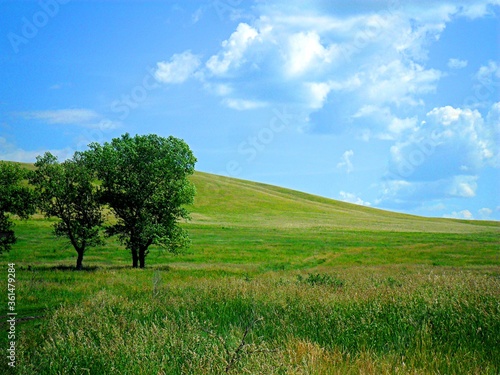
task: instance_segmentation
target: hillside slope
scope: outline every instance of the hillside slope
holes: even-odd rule
[[[196,171],[191,178],[197,189],[194,205],[190,207],[192,219],[190,224],[259,228],[304,229],[311,228],[341,230],[413,232],[461,233],[470,233],[484,231],[500,233],[500,222],[492,221],[479,221],[436,218],[428,218],[382,210],[335,200],[309,194],[276,186]],[[34,170],[33,163],[17,163],[27,169]]]
[[[410,232],[435,232],[458,233],[482,231],[486,229],[490,231],[500,231],[500,222],[470,221],[421,217],[391,212],[338,201],[270,185],[231,178],[200,172],[196,172],[191,179],[197,190],[194,204],[191,208],[193,224],[216,224],[230,226],[277,228],[330,228],[334,230],[376,230]]]

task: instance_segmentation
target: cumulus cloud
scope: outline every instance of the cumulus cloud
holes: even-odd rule
[[[353,106],[360,102],[377,105],[422,105],[424,95],[434,92],[443,73],[425,66],[430,45],[437,41],[449,22],[458,17],[476,18],[491,14],[491,5],[498,5],[498,0],[451,1],[443,2],[416,1],[400,2],[380,1],[367,3],[362,0],[347,7],[341,1],[327,2],[312,1],[306,6],[300,2],[294,1],[266,3],[258,1],[253,7],[247,21],[239,23],[235,29],[214,53],[202,65],[199,59],[191,54],[174,55],[170,61],[158,63],[158,80],[169,83],[181,83],[198,69],[204,80],[216,85],[219,79],[234,78],[233,94],[227,94],[231,98],[244,98],[249,91],[253,100],[270,102],[272,98],[279,101],[284,99],[291,104],[299,105],[312,112],[321,110],[330,96],[335,98],[344,95],[330,83],[357,78],[361,83],[351,101]],[[467,61],[451,57],[449,67],[456,69],[466,67]],[[360,107],[351,109],[353,115]],[[193,16],[198,19],[200,10]],[[177,59],[186,63],[176,64]]]
[[[467,103],[469,107],[479,108],[490,105],[496,100],[498,100],[498,89],[500,81],[500,65],[496,62],[490,61],[486,64],[481,66],[475,74],[475,81],[472,93],[467,99]]]
[[[180,54],[174,54],[170,60],[171,61],[162,61],[157,63],[157,68],[154,74],[155,79],[160,82],[172,84],[178,84],[184,82],[193,75],[201,63],[200,58],[189,51],[186,51]]]
[[[351,159],[352,158],[354,154],[353,150],[348,150],[343,153],[341,160],[337,165],[337,168],[341,169],[345,168],[345,169],[348,174],[352,172],[354,168]]]
[[[500,66],[494,61],[489,61],[487,65],[482,65],[476,73],[475,78],[482,84],[489,85],[493,83],[493,81],[500,79]]]
[[[473,214],[468,210],[464,210],[460,211],[455,211],[453,212],[449,215],[444,215],[444,217],[450,218],[461,219],[470,220],[474,219]]]
[[[498,122],[500,111],[500,105],[496,102],[490,109],[485,118],[478,110],[455,108],[450,106],[436,107],[427,113],[426,120],[416,127],[403,139],[399,140],[391,147],[390,172],[400,178],[417,181],[423,179],[434,180],[447,177],[461,175],[467,172],[472,175],[485,166],[500,167],[500,154],[498,140],[500,133]]]
[[[498,143],[500,136],[500,103],[494,103],[485,114],[471,108],[457,108],[450,106],[437,107],[427,112],[424,121],[406,133],[404,138],[397,140],[391,148],[389,171],[381,185],[382,193],[381,204],[408,207],[423,205],[427,202],[439,199],[471,199],[477,195],[480,172],[487,167],[496,168],[500,167],[500,147]]]
[[[248,110],[265,107],[267,104],[264,102],[260,101],[256,101],[241,99],[240,99],[227,98],[223,100],[223,103],[228,107],[239,111]]]
[[[331,45],[325,48],[321,43],[319,35],[314,31],[307,32],[301,32],[293,34],[288,38],[288,44],[285,54],[286,52],[285,66],[289,75],[293,77],[303,74],[313,69],[318,69],[321,64],[327,64],[331,63],[333,59],[339,52],[335,45]]]
[[[448,126],[453,123],[458,121],[463,113],[462,109],[458,108],[454,108],[450,106],[445,106],[443,107],[435,108],[427,113],[427,117],[445,126]],[[468,110],[466,114],[467,117],[475,116],[477,118],[479,114],[477,111],[472,111]]]
[[[366,142],[372,138],[376,138],[386,140],[397,140],[404,134],[414,132],[418,127],[418,120],[417,116],[401,118],[393,114],[389,106],[370,105],[363,105],[351,118],[361,127],[368,127],[363,132],[363,138]]]
[[[239,67],[245,60],[245,53],[249,47],[257,38],[259,34],[256,29],[245,23],[240,23],[237,27],[236,31],[230,36],[230,38],[222,43],[222,51],[217,54],[210,57],[206,64],[206,66],[211,73],[217,76],[226,74],[232,67],[234,69]]]
[[[462,60],[455,58],[450,58],[448,61],[448,67],[452,69],[460,69],[464,68],[468,65],[468,61],[466,60]]]
[[[345,191],[341,191],[339,192],[340,200],[341,200],[345,202],[366,206],[371,206],[371,202],[364,201],[359,197],[352,193],[344,192]]]
[[[417,123],[417,117],[405,118],[392,117],[391,122],[390,122],[388,126],[388,129],[391,133],[396,134],[400,134],[408,130],[412,130],[416,129]]]
[[[352,108],[351,117],[363,105],[422,105],[422,95],[434,92],[442,73],[435,69],[428,69],[423,63],[429,42],[437,39],[452,15],[459,11],[457,6],[428,6],[424,8],[400,5],[393,7],[383,4],[375,4],[367,8],[353,6],[354,13],[339,12],[339,6],[331,5],[319,12],[314,3],[307,7],[302,4],[277,3],[272,5],[260,3],[253,8],[257,13],[251,21],[239,23],[236,28],[222,44],[219,49],[201,64],[199,59],[191,54],[174,55],[170,61],[158,63],[157,79],[169,83],[181,83],[197,70],[207,87],[229,83],[222,80],[231,79],[232,92],[223,95],[229,99],[263,101],[268,103],[285,101],[310,112],[320,111],[329,100],[342,100],[346,92],[350,93],[349,102],[345,105]],[[397,131],[409,123],[409,121],[392,124],[392,129]]]
[[[400,105],[400,104],[417,105],[421,104],[419,96],[436,90],[436,85],[442,74],[438,70],[432,69],[425,69],[423,66],[411,61],[394,60],[377,68],[365,73],[366,77],[366,85],[363,90],[367,95],[367,99],[373,103],[386,103]]]
[[[310,98],[308,105],[312,109],[317,109],[322,108],[327,97],[332,88],[331,84],[327,82],[308,82],[304,84],[309,92]]]
[[[469,199],[474,197],[477,189],[477,176],[454,176],[447,178],[424,181],[392,180],[385,180],[381,185],[381,196],[376,202],[378,206],[389,208],[403,208],[407,209],[410,208],[425,207],[431,202],[460,198],[465,199]]]
[[[473,198],[476,194],[477,186],[477,182],[478,177],[476,176],[459,175],[454,177],[451,182],[448,192],[450,196],[466,198]]]
[[[493,212],[493,210],[489,208],[482,208],[478,211],[481,219],[486,220],[490,218]]]
[[[459,144],[465,153],[466,165],[470,167],[479,166],[486,164],[493,165],[497,165],[498,155],[498,145],[499,125],[497,121],[500,108],[499,103],[495,103],[489,110],[485,119],[481,113],[477,110],[456,108],[449,106],[435,108],[426,115],[435,125],[435,136],[439,138],[442,144],[454,145],[455,147]]]

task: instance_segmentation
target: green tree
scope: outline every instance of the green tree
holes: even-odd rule
[[[97,189],[93,182],[93,174],[83,162],[82,155],[76,152],[72,159],[59,163],[56,157],[48,152],[38,157],[35,164],[36,170],[30,175],[30,182],[35,188],[38,208],[48,217],[56,217],[61,220],[54,224],[54,233],[58,236],[67,237],[77,253],[76,269],[81,270],[83,266],[83,257],[86,250],[90,247],[99,245],[103,243],[100,233],[100,228],[103,223],[102,207],[97,196]]]
[[[24,169],[17,164],[6,162],[0,162],[0,254],[5,251],[9,251],[16,240],[15,234],[13,228],[14,225],[7,213],[15,214],[26,220],[30,215],[34,213],[35,209],[34,201],[32,191],[23,182],[27,175],[28,171]]]
[[[95,143],[89,145],[90,150],[86,152],[86,156],[101,183],[102,201],[111,208],[117,219],[117,223],[107,228],[108,235],[117,235],[126,248],[131,251],[133,267],[144,268],[150,245],[157,244],[164,247],[172,253],[176,253],[188,244],[189,240],[186,232],[178,226],[178,219],[188,219],[189,215],[184,205],[193,203],[195,189],[187,177],[193,173],[196,160],[189,147],[184,141],[171,136],[166,138],[155,135],[148,135],[131,137],[128,133],[103,145]]]

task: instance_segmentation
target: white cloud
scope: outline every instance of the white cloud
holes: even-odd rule
[[[498,164],[499,156],[499,149],[497,138],[500,133],[500,126],[497,121],[499,117],[500,105],[496,102],[491,108],[486,117],[486,123],[481,113],[477,110],[455,108],[448,106],[433,109],[427,115],[437,126],[435,136],[440,138],[442,142],[453,146],[461,145],[467,155],[457,155],[463,158],[465,156],[470,165],[477,166],[486,163],[495,166]],[[442,124],[445,128],[438,128]]]
[[[97,129],[104,131],[116,129],[121,127],[122,125],[123,124],[119,121],[115,121],[111,120],[104,118],[106,119],[102,119],[98,122],[87,124],[85,126],[90,128]]]
[[[264,102],[260,101],[245,100],[243,99],[237,99],[227,98],[223,100],[223,103],[228,107],[239,111],[248,110],[264,107],[268,105]]]
[[[353,120],[361,121],[371,128],[367,129],[363,129],[362,132],[367,141],[371,137],[386,140],[393,140],[397,139],[403,135],[403,133],[414,131],[418,128],[417,124],[419,118],[415,117],[400,118],[394,115],[389,106],[363,105],[352,117]]]
[[[446,209],[446,205],[443,203],[436,203],[428,206],[424,206],[423,208],[428,211],[442,211]]]
[[[202,83],[212,93],[225,99],[221,101],[224,105],[241,108],[246,107],[241,101],[287,104],[296,106],[310,114],[324,110],[325,105],[333,102],[345,112],[343,119],[351,119],[364,106],[388,107],[392,113],[397,113],[396,109],[425,106],[425,95],[434,93],[443,73],[425,65],[430,45],[438,40],[446,25],[457,16],[463,16],[472,12],[473,4],[486,4],[482,1],[450,3],[423,2],[400,2],[388,4],[384,2],[372,2],[369,7],[355,4],[351,7],[335,2],[319,7],[316,1],[306,6],[298,2],[278,2],[271,4],[259,2],[252,8],[254,17],[245,22],[241,22],[221,45],[203,64],[194,68],[202,79]],[[416,127],[416,118],[407,112],[399,115],[392,115],[389,122],[377,125],[376,131],[364,131],[385,139],[397,139]],[[449,64],[457,68],[466,64],[466,60],[450,59]],[[316,131],[315,125],[310,125],[310,131]]]
[[[480,216],[483,219],[489,219],[491,215],[493,212],[493,210],[489,208],[482,208],[478,211]]]
[[[443,107],[435,108],[427,113],[427,118],[428,117],[441,124],[445,126],[448,126],[453,123],[458,121],[463,112],[460,108],[454,108],[450,106]],[[472,112],[469,109],[467,115],[468,113],[469,117]],[[474,112],[477,117],[478,112]]]
[[[447,218],[451,218],[460,219],[470,220],[474,219],[473,216],[473,214],[468,210],[463,210],[458,212],[456,211],[453,212],[449,215],[444,215],[443,217]]]
[[[343,153],[341,161],[337,164],[337,168],[341,169],[345,167],[346,171],[348,174],[352,172],[354,168],[351,159],[352,158],[354,154],[353,150],[348,150]]]
[[[497,97],[495,94],[500,80],[500,65],[493,61],[489,61],[487,65],[481,66],[475,75],[477,81],[474,87],[474,100],[480,104]]]
[[[201,63],[200,58],[189,51],[186,51],[180,54],[174,54],[169,62],[163,61],[157,63],[157,68],[154,74],[155,79],[160,82],[176,84],[184,82],[193,75]]]
[[[235,31],[230,37],[230,38],[222,43],[222,50],[219,54],[211,56],[206,63],[206,66],[213,75],[223,75],[228,72],[230,68],[238,68],[245,60],[245,53],[246,51],[259,34],[257,30],[245,23],[240,23]]]
[[[191,20],[192,24],[196,24],[201,18],[202,17],[204,12],[204,8],[200,7],[191,15]]]
[[[362,88],[364,83],[361,78],[363,74],[357,73],[341,81],[339,80],[331,80],[327,82],[331,90],[340,91],[350,92],[355,91]]]
[[[411,56],[408,51],[418,45],[425,43],[431,31],[424,28],[424,20],[417,33],[412,27],[411,16],[399,11],[381,8],[379,12],[366,12],[345,16],[318,13],[300,6],[286,6],[286,13],[279,4],[268,6],[260,4],[256,8],[262,12],[259,17],[248,23],[240,23],[228,39],[223,42],[219,51],[205,61],[204,68],[200,70],[204,82],[215,86],[221,78],[231,78],[232,92],[222,95],[230,98],[247,99],[250,95],[254,100],[269,102],[273,100],[282,101],[284,95],[287,101],[310,111],[321,110],[330,94],[346,90],[365,104],[422,104],[419,96],[434,91],[441,74],[438,70],[428,69],[403,56]],[[394,124],[392,128],[398,131],[404,123]],[[277,91],[280,95],[272,95]]]
[[[462,6],[460,10],[460,14],[468,18],[473,19],[483,17],[492,13],[489,6],[491,4],[500,5],[500,3],[496,0],[492,0],[494,1],[489,1],[471,2]]]
[[[452,69],[460,69],[464,68],[468,65],[468,61],[466,60],[462,60],[455,58],[450,58],[448,61],[448,67]]]
[[[407,130],[409,130],[416,129],[417,121],[417,117],[408,118],[400,119],[402,118],[393,117],[391,121],[388,126],[388,130],[393,133],[398,134],[399,134]]]
[[[477,186],[477,182],[478,177],[476,176],[459,175],[454,177],[449,188],[448,193],[450,196],[466,198],[473,198],[476,194]]]
[[[477,176],[460,175],[446,178],[426,180],[412,181],[401,179],[400,180],[392,179],[385,180],[381,185],[381,196],[376,204],[388,207],[426,207],[431,202],[442,201],[448,199],[455,199],[459,198],[468,199],[472,198],[476,195],[477,187]]]
[[[18,114],[25,119],[32,120],[36,120],[48,124],[77,125],[88,128],[98,129],[103,131],[107,130],[116,129],[122,126],[121,121],[115,121],[105,118],[94,110],[86,109],[61,109],[57,110],[48,110],[24,112]]]
[[[327,64],[331,63],[334,57],[339,53],[335,45],[332,45],[326,48],[322,45],[318,34],[314,31],[309,31],[292,34],[288,39],[285,63],[288,75],[293,76],[298,76],[303,74],[312,69],[318,69],[322,66],[319,64]]]
[[[422,66],[412,61],[404,62],[398,59],[392,61],[366,72],[366,86],[363,87],[362,92],[366,92],[368,100],[372,103],[384,104],[384,103],[400,105],[405,104],[414,106],[422,104],[418,97],[419,95],[429,93],[435,91],[438,80],[441,78],[441,72],[433,69],[426,69]]]
[[[309,82],[304,84],[309,91],[310,95],[310,100],[308,104],[309,108],[313,109],[317,109],[322,108],[326,100],[328,95],[332,88],[330,84],[326,82]]]
[[[30,163],[35,162],[37,156],[44,154],[47,150],[32,150],[28,151],[17,147],[13,144],[9,142],[4,138],[0,136],[0,160],[21,162]],[[68,148],[60,150],[49,150],[52,154],[56,156],[62,161],[72,156],[75,151],[71,149]]]
[[[99,118],[100,116],[97,112],[87,109],[62,109],[58,110],[50,110],[34,111],[21,113],[21,116],[27,119],[34,119],[42,121],[49,124],[86,124]]]
[[[413,181],[436,181],[466,174],[475,177],[484,166],[496,168],[500,167],[500,146],[498,142],[500,135],[500,104],[495,103],[489,111],[485,119],[478,110],[465,109],[448,106],[435,108],[428,112],[425,120],[418,126],[407,131],[404,137],[391,146],[390,170],[394,178],[401,178]],[[459,196],[472,196],[475,189],[472,184],[458,185],[453,188],[448,188],[447,192]]]
[[[341,191],[339,192],[340,200],[341,200],[345,202],[366,206],[371,206],[371,203],[369,202],[364,201],[359,197],[352,193],[344,192],[345,191]]]

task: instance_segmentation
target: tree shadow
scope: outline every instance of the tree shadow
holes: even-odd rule
[[[100,267],[96,266],[91,266],[83,267],[82,269],[78,269],[74,266],[70,265],[63,265],[59,264],[59,265],[50,266],[46,265],[34,265],[20,266],[15,269],[22,271],[64,271],[87,272],[93,272],[97,271]]]
[[[15,269],[22,271],[54,271],[77,272],[82,272],[84,273],[89,272],[94,272],[102,270],[118,270],[135,269],[129,265],[120,265],[98,266],[85,266],[79,270],[73,265],[66,265],[60,264],[58,265],[32,265],[20,266]],[[154,265],[149,267],[144,268],[143,270],[164,271],[171,271],[172,267],[169,265]]]

